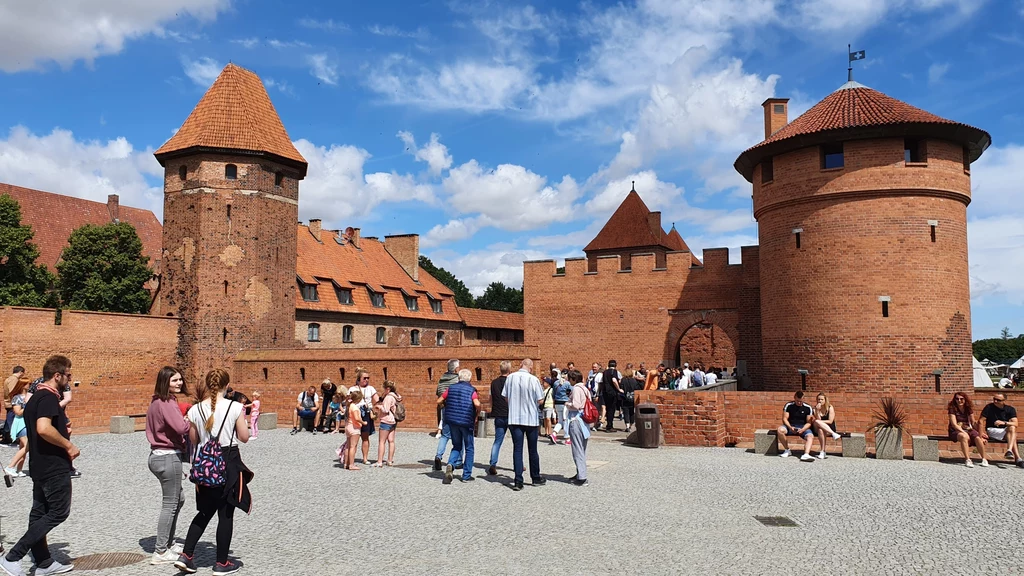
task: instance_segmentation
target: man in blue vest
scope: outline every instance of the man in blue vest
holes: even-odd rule
[[[466,368],[458,371],[458,381],[447,388],[438,400],[439,405],[444,404],[443,417],[445,426],[449,428],[453,445],[445,472],[444,484],[452,484],[454,465],[461,460],[463,470],[461,482],[473,481],[472,472],[474,461],[474,441],[473,430],[477,413],[481,406],[477,390],[470,383],[473,373]]]

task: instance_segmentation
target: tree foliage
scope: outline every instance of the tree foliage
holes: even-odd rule
[[[978,340],[974,342],[972,347],[974,356],[979,360],[988,359],[995,362],[1004,363],[1009,363],[1014,361],[1024,355],[1024,333],[1015,338],[1003,337]]]
[[[452,290],[455,296],[456,305],[465,308],[475,308],[474,299],[471,293],[462,281],[457,278],[451,273],[443,268],[435,266],[427,257],[421,255],[419,258],[419,266],[447,287]]]
[[[35,264],[40,252],[32,240],[34,234],[31,227],[21,225],[20,204],[9,195],[3,193],[0,197],[0,305],[47,307],[53,307],[57,301],[52,289],[55,279],[52,273],[44,266]]]
[[[122,222],[102,225],[86,225],[73,231],[69,239],[69,244],[62,253],[62,261],[57,265],[59,293],[64,306],[74,309],[131,313],[147,313],[150,305],[150,296],[143,284],[151,278],[152,272],[148,266],[149,258],[142,253],[142,244],[133,225]]]
[[[500,282],[493,282],[486,289],[482,296],[478,297],[475,302],[477,308],[507,312],[519,313],[523,313],[523,290],[509,287]]]

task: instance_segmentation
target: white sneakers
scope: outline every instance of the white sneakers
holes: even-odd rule
[[[812,462],[816,459],[808,453],[804,453],[804,454],[800,456],[800,460],[803,461],[810,461]]]
[[[151,559],[150,564],[155,565],[172,564],[179,558],[179,554],[168,548],[163,554],[154,552]]]
[[[832,434],[832,438],[835,440],[837,440],[841,438],[841,434],[834,432]]]
[[[785,449],[781,454],[779,454],[780,457],[785,458],[791,456],[791,452],[789,449]]]
[[[969,458],[967,458],[965,463],[966,467],[970,468],[974,468],[974,466],[973,461]]]
[[[822,460],[826,458],[827,456],[826,452],[824,451],[820,451],[817,457]]]
[[[982,459],[980,463],[980,466],[983,467],[988,467],[989,465],[989,461],[988,463],[987,459]]]

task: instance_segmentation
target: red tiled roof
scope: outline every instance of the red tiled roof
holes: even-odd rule
[[[827,139],[808,138],[815,135],[828,135],[828,140],[835,141],[860,134],[864,137],[885,137],[888,128],[901,127],[905,129],[892,135],[928,136],[933,135],[962,143],[970,148],[972,162],[991,144],[991,138],[986,132],[968,125],[942,118],[855,82],[851,81],[832,93],[800,116],[758,144],[743,152],[735,163],[735,167],[749,182],[752,178],[753,168],[762,158],[787,151],[821,143]],[[869,133],[864,129],[877,129]],[[915,127],[907,132],[906,127]]]
[[[651,212],[635,190],[632,189],[595,238],[584,248],[585,252],[598,250],[655,246],[663,246],[668,247],[665,243],[665,235],[663,230],[652,230],[648,217]]]
[[[304,175],[306,167],[306,161],[293,145],[260,79],[255,73],[229,63],[196,106],[177,132],[154,153],[162,164],[164,157],[193,148],[236,150],[265,153],[276,156],[300,166]]]
[[[37,263],[45,265],[53,271],[73,230],[87,224],[101,225],[113,222],[107,204],[70,196],[36,190],[0,183],[0,194],[8,194],[20,203],[22,225],[31,225],[34,233],[33,242],[38,246],[40,253]],[[120,205],[118,209],[119,221],[133,224],[143,245],[143,254],[149,257],[149,267],[158,273],[162,242],[162,225],[152,211]]]
[[[674,224],[667,236],[666,244],[674,251],[686,251],[691,253],[691,263],[695,266],[700,266],[703,264],[690,249],[682,238]]]
[[[479,309],[459,308],[463,321],[467,327],[512,330],[524,331],[524,325],[523,314]]]
[[[297,225],[297,275],[305,281],[318,280],[320,285],[318,292],[319,302],[304,301],[300,292],[296,297],[297,309],[460,322],[459,310],[456,306],[452,291],[421,268],[418,274],[419,284],[414,280],[385,248],[384,243],[372,238],[361,238],[359,250],[349,242],[342,246],[336,242],[337,232],[321,230],[321,242],[317,242],[305,224]],[[331,281],[345,287],[352,286],[353,305],[346,305],[339,302],[331,287]],[[367,288],[385,293],[385,308],[372,306]],[[418,295],[418,311],[409,311],[405,303],[403,292]],[[427,294],[442,296],[442,314],[433,313]]]

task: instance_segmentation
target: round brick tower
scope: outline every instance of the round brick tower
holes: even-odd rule
[[[173,137],[154,153],[165,170],[163,244],[159,313],[179,316],[178,360],[187,382],[193,385],[209,368],[228,367],[236,351],[266,348],[295,347],[296,234],[298,187],[306,173],[307,163],[292,144],[257,74],[229,63]]]
[[[894,392],[952,391],[972,389],[970,294],[967,251],[966,210],[971,198],[970,165],[990,145],[990,136],[980,129],[946,120],[851,81],[787,125],[787,99],[770,99],[765,102],[765,140],[741,154],[734,166],[753,186],[753,201],[759,232],[763,389],[798,390],[805,370],[808,390]]]

